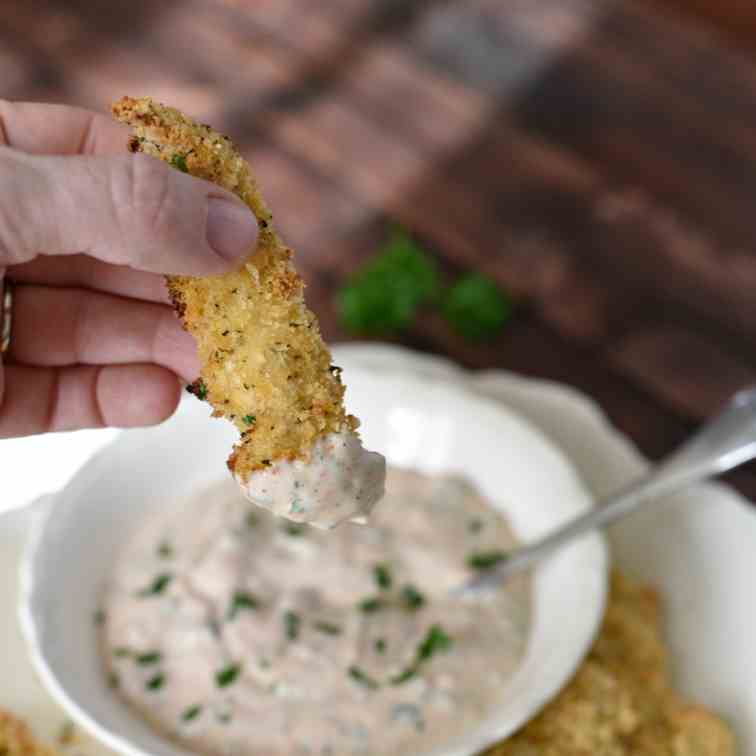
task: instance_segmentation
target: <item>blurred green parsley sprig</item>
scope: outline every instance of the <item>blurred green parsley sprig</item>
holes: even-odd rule
[[[355,334],[378,336],[402,332],[412,326],[421,306],[436,307],[453,330],[469,341],[484,341],[496,336],[512,315],[512,302],[491,278],[479,273],[466,273],[446,288],[442,283],[436,264],[430,255],[401,227],[393,226],[387,240],[372,258],[358,271],[348,279],[338,292],[336,303],[341,324],[345,330]]]
[[[337,304],[342,325],[350,332],[372,335],[380,335],[405,330],[413,323],[418,306],[439,298],[441,290],[438,273],[434,262],[403,229],[395,227],[391,232],[389,239],[373,258],[348,280],[338,293]]]

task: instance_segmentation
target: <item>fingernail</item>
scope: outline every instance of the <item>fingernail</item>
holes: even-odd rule
[[[235,261],[251,252],[256,240],[258,231],[257,222],[252,212],[242,204],[224,199],[211,197],[208,202],[208,214],[206,231],[208,243],[221,257],[230,261]]]

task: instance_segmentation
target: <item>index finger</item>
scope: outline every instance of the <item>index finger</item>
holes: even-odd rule
[[[77,154],[112,154],[125,152],[129,130],[106,116],[85,109],[63,105],[21,102],[11,102],[0,98],[0,145],[8,146],[27,153],[68,155]]]

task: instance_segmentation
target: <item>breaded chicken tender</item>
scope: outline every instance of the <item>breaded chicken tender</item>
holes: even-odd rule
[[[541,713],[510,739],[488,751],[486,756],[735,756],[736,746],[732,732],[722,720],[702,707],[683,701],[672,689],[667,668],[667,652],[662,639],[659,603],[656,594],[650,589],[615,573],[612,578],[608,607],[602,628],[591,652],[569,684]]]
[[[362,519],[383,493],[385,466],[382,456],[364,451],[356,433],[359,422],[343,408],[344,385],[322,338],[315,315],[304,305],[303,281],[292,265],[292,251],[284,245],[273,228],[271,215],[258,190],[249,167],[228,138],[151,99],[124,97],[112,106],[114,117],[134,128],[128,149],[156,157],[187,173],[219,185],[241,197],[255,215],[260,231],[257,247],[239,270],[220,276],[200,278],[168,276],[169,292],[182,322],[196,340],[202,371],[189,390],[213,407],[213,416],[230,419],[242,435],[227,463],[248,498],[288,518],[328,528],[346,519]]]
[[[5,756],[55,756],[54,750],[35,740],[25,723],[6,711],[0,710],[0,755]]]

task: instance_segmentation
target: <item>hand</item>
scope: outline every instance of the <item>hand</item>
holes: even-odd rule
[[[146,425],[161,421],[173,412],[181,395],[178,377],[192,381],[199,372],[194,343],[172,312],[161,274],[205,275],[221,273],[239,263],[253,247],[258,230],[254,216],[236,196],[212,184],[186,175],[151,157],[126,153],[127,131],[104,116],[63,106],[0,102],[0,274],[15,282],[11,346],[0,364],[0,438],[89,427]]]

